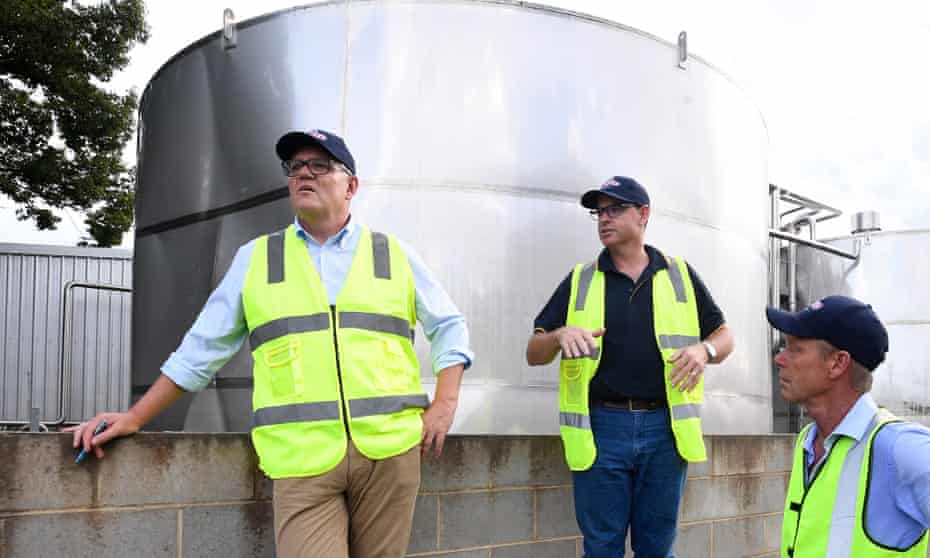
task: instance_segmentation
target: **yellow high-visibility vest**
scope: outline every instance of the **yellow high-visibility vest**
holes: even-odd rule
[[[408,259],[394,237],[359,227],[360,239],[348,274],[334,306],[330,307],[325,289],[304,243],[292,225],[283,231],[257,239],[243,288],[242,298],[254,363],[253,424],[251,435],[262,469],[271,479],[318,475],[335,467],[345,455],[349,434],[360,452],[371,459],[381,459],[401,454],[421,442],[423,409],[430,403],[420,384],[418,363],[413,347],[413,333],[416,319],[414,281]]]
[[[706,453],[701,426],[700,410],[703,400],[703,377],[692,392],[682,392],[671,386],[669,379],[674,364],[668,360],[677,350],[700,342],[700,331],[693,285],[685,262],[679,258],[667,258],[669,268],[657,271],[652,279],[654,332],[664,365],[666,393],[676,447],[682,458],[690,462],[706,461]],[[594,463],[597,453],[590,422],[589,385],[597,370],[602,352],[602,337],[596,338],[597,348],[590,355],[572,359],[563,357],[560,364],[559,406],[560,410],[560,431],[569,468],[574,471],[588,470]],[[605,286],[604,273],[597,269],[597,261],[575,266],[571,279],[571,290],[566,325],[594,330],[605,326]]]
[[[880,545],[868,535],[864,519],[868,491],[874,439],[882,427],[899,420],[886,411],[880,409],[873,418],[861,441],[845,436],[838,439],[810,483],[805,487],[804,442],[813,424],[807,425],[797,438],[783,519],[781,558],[927,558],[928,536],[926,531],[908,548],[897,549]]]

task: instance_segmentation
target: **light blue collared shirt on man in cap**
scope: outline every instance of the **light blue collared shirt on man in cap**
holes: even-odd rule
[[[201,312],[175,352],[171,354],[160,370],[180,387],[189,391],[199,391],[208,386],[219,369],[236,354],[248,336],[241,296],[255,240],[239,248],[225,276],[206,302]],[[450,298],[417,254],[405,242],[399,241],[410,263],[414,277],[416,315],[431,345],[431,361],[434,374],[450,366],[461,364],[468,368],[475,357],[469,348],[469,335],[464,318]],[[361,228],[352,217],[342,230],[321,244],[303,229],[295,217],[296,234],[305,242],[327,293],[330,304],[334,304],[347,276],[359,239]]]
[[[874,442],[870,489],[865,520],[870,535],[879,543],[896,548],[904,548],[913,544],[930,525],[930,429],[914,423],[901,422],[887,425],[878,433]],[[824,441],[824,457],[815,465],[813,444],[817,433],[817,424],[813,424],[804,442],[805,462],[805,484],[809,484],[810,480],[829,454],[836,441],[843,436],[862,441],[878,407],[870,394],[866,393],[861,396],[833,432]]]

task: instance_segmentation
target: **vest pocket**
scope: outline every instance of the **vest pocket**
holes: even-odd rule
[[[563,407],[575,407],[583,404],[586,396],[584,392],[583,376],[584,364],[581,359],[564,359],[561,364],[562,385],[564,386],[563,397]]]
[[[388,394],[405,393],[414,389],[413,380],[407,366],[409,358],[400,340],[386,338],[382,340],[384,358],[382,362],[382,373],[374,374],[373,379],[379,392]]]
[[[273,396],[277,398],[282,397],[287,397],[303,393],[303,376],[299,363],[300,341],[290,336],[278,342],[267,343],[268,347],[263,347],[263,359],[269,373],[269,381]]]

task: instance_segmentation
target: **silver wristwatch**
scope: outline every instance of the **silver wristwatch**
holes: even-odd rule
[[[708,361],[713,361],[717,356],[717,351],[713,344],[707,341],[705,341],[702,343],[708,356]]]

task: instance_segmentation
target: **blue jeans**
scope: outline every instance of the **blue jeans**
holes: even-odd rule
[[[631,544],[635,558],[675,558],[671,551],[676,535],[680,504],[687,473],[687,464],[678,454],[671,429],[668,409],[640,411],[593,406],[591,410],[591,423],[597,449],[597,459],[590,470],[573,473],[576,518],[584,538],[584,558],[620,558],[624,556],[627,531],[631,529]]]

